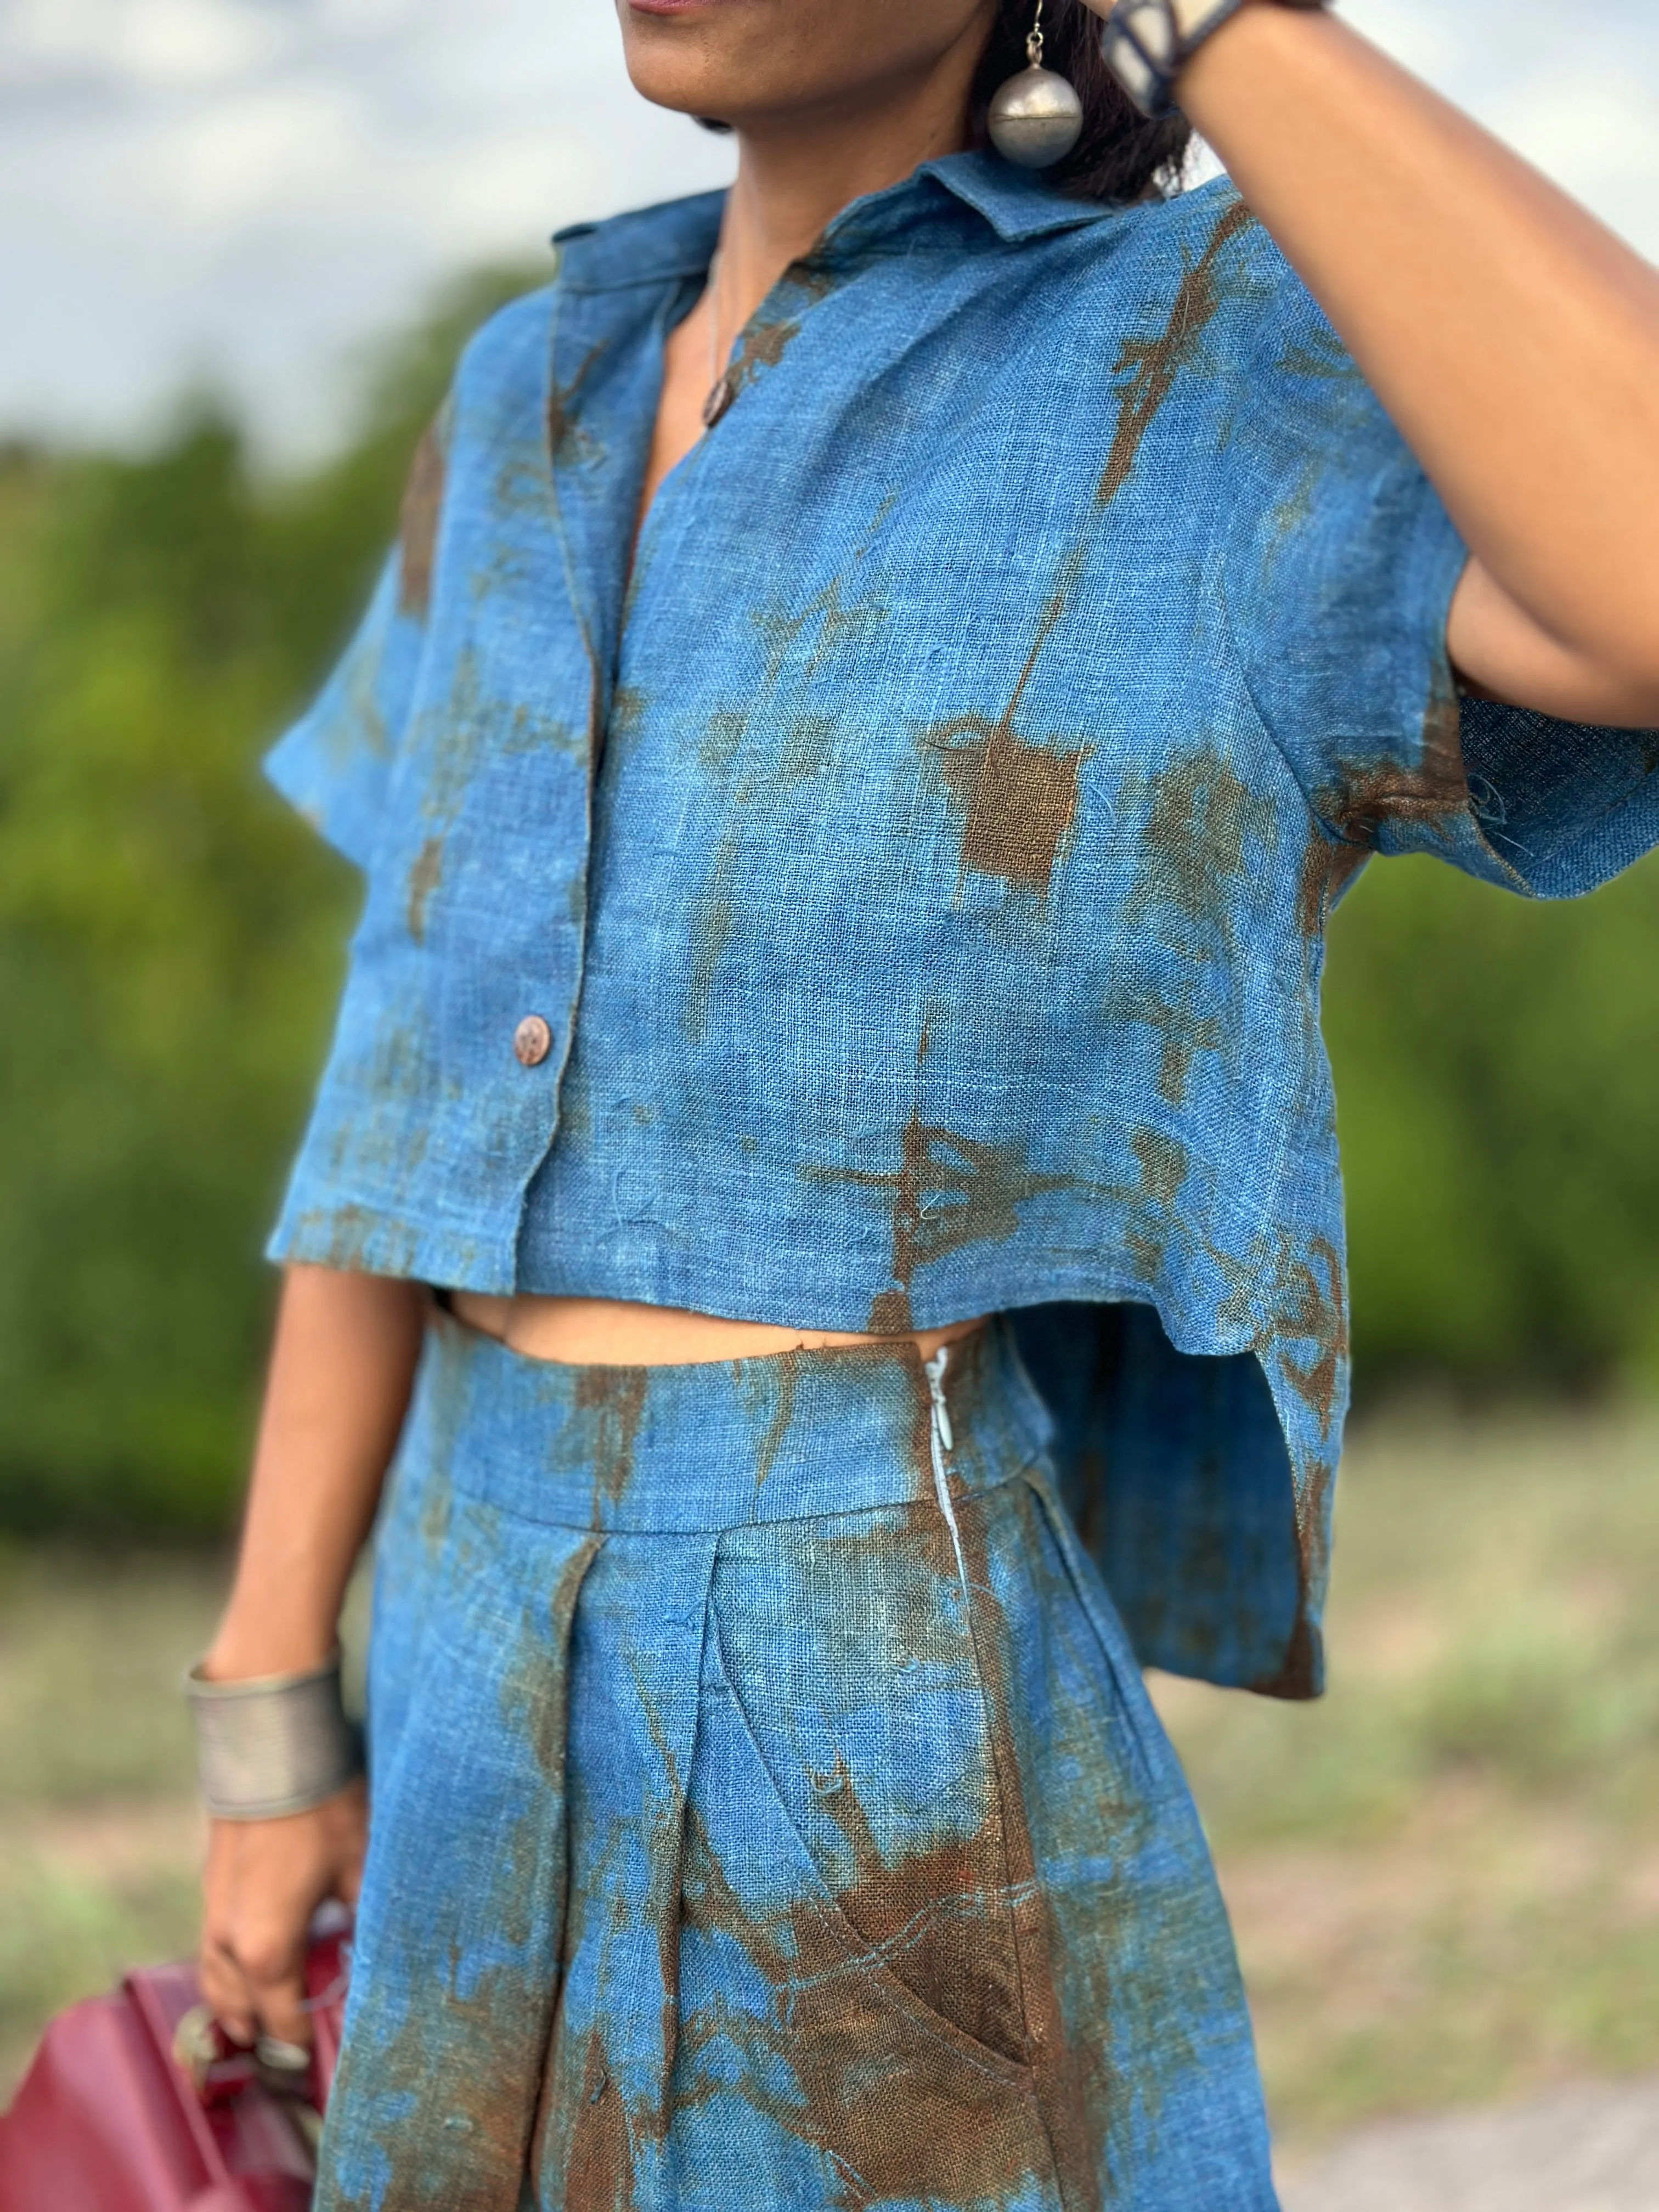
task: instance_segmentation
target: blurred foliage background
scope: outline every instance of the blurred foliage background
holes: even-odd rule
[[[258,1255],[323,1050],[358,888],[349,872],[264,788],[254,763],[287,714],[302,703],[350,627],[392,528],[406,464],[467,329],[534,274],[496,270],[472,281],[386,356],[354,441],[329,466],[295,481],[262,478],[232,420],[203,404],[148,455],[0,453],[0,1531],[167,1539],[222,1532],[239,1494],[273,1285]],[[1363,1395],[1426,1385],[1449,1397],[1659,1393],[1659,1158],[1653,1100],[1659,1041],[1659,864],[1648,863],[1591,902],[1538,908],[1418,860],[1372,866],[1335,920],[1327,1006],[1349,1166],[1357,1358]]]
[[[410,454],[444,390],[463,338],[496,304],[547,273],[496,270],[471,279],[386,355],[370,382],[360,433],[329,466],[295,482],[262,480],[234,422],[210,403],[195,404],[157,450],[138,458],[0,449],[0,1533],[176,1540],[222,1533],[240,1491],[275,1282],[258,1255],[324,1049],[358,895],[357,879],[262,784],[258,756],[314,687],[353,624],[390,540]]]

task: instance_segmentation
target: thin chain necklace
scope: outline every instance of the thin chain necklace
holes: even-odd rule
[[[709,390],[701,414],[705,429],[712,429],[729,408],[736,396],[736,384],[729,369],[722,369],[720,344],[720,280],[723,269],[722,252],[717,247],[710,260],[706,289],[708,301]],[[729,356],[729,342],[725,352]]]

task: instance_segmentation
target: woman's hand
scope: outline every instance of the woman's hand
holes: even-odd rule
[[[307,2048],[313,2040],[309,2014],[305,2010],[304,1964],[307,1930],[316,1908],[331,1900],[356,1905],[367,1843],[368,1811],[366,1784],[361,1780],[307,1812],[268,1821],[213,1821],[204,1878],[204,1911],[198,1967],[204,1997],[233,2039],[251,2045],[261,2033]]]

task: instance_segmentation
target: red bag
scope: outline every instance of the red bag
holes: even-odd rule
[[[181,1964],[135,1972],[115,1994],[79,2004],[52,2022],[9,2111],[0,2118],[0,2212],[307,2212],[312,2200],[316,2136],[338,2051],[349,1946],[343,1928],[313,1934],[306,1974],[315,2039],[310,2070],[275,2087],[252,2053],[228,2045],[203,2007],[193,1967]]]

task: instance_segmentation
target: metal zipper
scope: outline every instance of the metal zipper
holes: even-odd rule
[[[958,1524],[950,1489],[948,1456],[954,1448],[954,1436],[945,1395],[944,1380],[949,1360],[949,1346],[941,1346],[932,1358],[923,1363],[931,1402],[930,1437],[931,1460],[937,1499],[951,1534],[965,1608],[969,1605],[969,1587]]]

